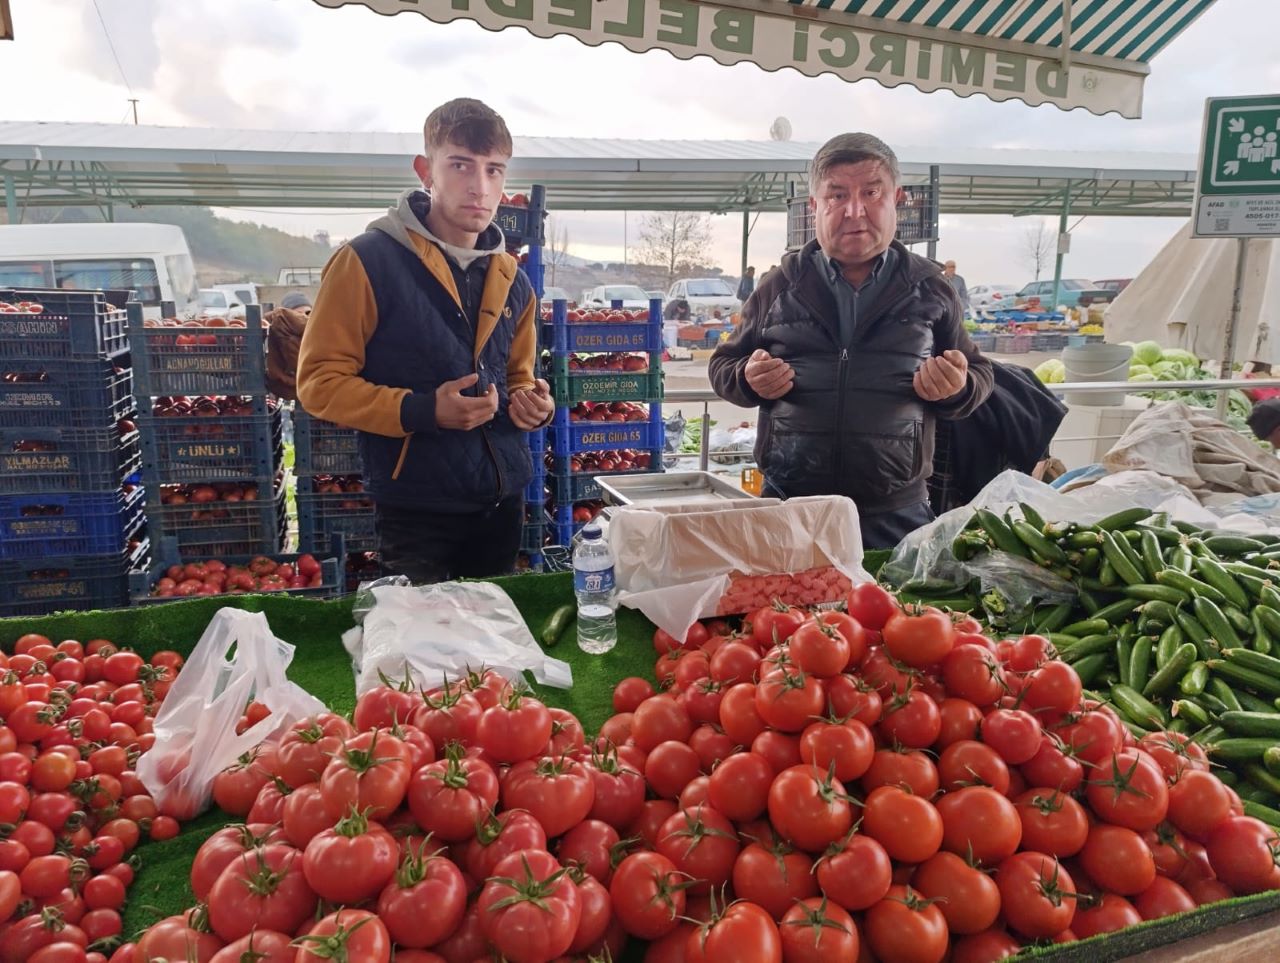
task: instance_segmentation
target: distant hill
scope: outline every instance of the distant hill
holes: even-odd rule
[[[210,209],[202,207],[148,207],[140,209],[117,207],[115,213],[116,221],[170,224],[182,228],[195,261],[201,285],[242,280],[274,283],[282,267],[323,266],[333,251],[329,245],[273,228],[216,217]],[[59,209],[34,209],[27,212],[27,222],[46,223],[54,221],[61,223],[101,222],[102,216],[96,208],[63,208]]]

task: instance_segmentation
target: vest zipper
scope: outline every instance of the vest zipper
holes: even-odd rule
[[[837,415],[835,436],[833,440],[834,453],[833,464],[833,472],[835,479],[842,478],[844,413],[845,409],[845,399],[849,354],[848,347],[842,347],[838,362],[837,395]]]

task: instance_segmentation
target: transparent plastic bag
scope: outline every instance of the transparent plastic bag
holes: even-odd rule
[[[494,670],[513,681],[521,678],[529,670],[537,682],[557,688],[572,687],[572,670],[567,663],[547,656],[534,639],[513,601],[499,586],[486,582],[449,582],[415,587],[400,575],[360,585],[353,610],[357,626],[345,634],[343,641],[352,657],[358,695],[380,685],[383,677],[400,680],[407,675],[422,688],[433,688],[483,666]]]
[[[1011,470],[998,475],[969,504],[946,513],[933,522],[905,536],[881,571],[879,578],[895,586],[937,581],[962,586],[977,580],[990,616],[1001,616],[1013,623],[1031,610],[1032,606],[1072,600],[1076,594],[1074,585],[1029,560],[1000,551],[993,551],[962,562],[953,554],[952,544],[980,507],[1001,515],[1011,508],[1015,517],[1020,516],[1019,503],[1026,503],[1049,522],[1094,522],[1121,510],[1137,507],[1170,512],[1171,517],[1213,526],[1217,518],[1201,506],[1184,486],[1151,472],[1124,472],[1109,476],[1085,488],[1063,493],[1022,473]]]
[[[136,772],[162,811],[183,819],[193,817],[209,806],[213,778],[241,755],[301,719],[326,711],[323,703],[285,677],[296,649],[272,634],[265,615],[223,607],[213,617],[170,690],[154,722],[155,745],[139,759]],[[256,700],[271,710],[266,717],[238,736],[234,730],[249,700]]]

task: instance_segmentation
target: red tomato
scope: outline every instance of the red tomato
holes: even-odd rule
[[[942,788],[950,793],[966,786],[984,785],[992,788],[1002,795],[1007,794],[1010,783],[1010,774],[1007,765],[992,748],[982,743],[970,740],[963,740],[948,745],[938,757],[937,769]]]
[[[1221,823],[1211,832],[1205,843],[1206,848],[1213,870],[1222,882],[1240,894],[1262,891],[1275,886],[1275,854],[1280,848],[1276,830],[1253,818],[1236,816]]]
[[[993,788],[982,786],[970,786],[944,795],[937,801],[936,810],[943,823],[942,846],[951,852],[990,866],[1000,862],[1017,851],[1022,837],[1021,821],[1013,803]],[[984,929],[991,924],[987,923],[967,932]]]
[[[246,853],[232,860],[219,876],[209,891],[208,912],[210,928],[223,940],[228,942],[242,937],[257,927],[285,932],[295,932],[316,907],[317,897],[308,885],[303,872],[303,854],[288,846],[272,844],[251,853]]]
[[[749,617],[749,624],[752,637],[758,647],[762,649],[787,641],[807,618],[805,611],[775,600],[772,605],[766,606],[758,610]]]
[[[652,685],[645,679],[637,677],[630,677],[622,680],[614,687],[612,704],[615,713],[626,712],[632,712],[646,699],[655,694]]]
[[[1066,929],[1071,923],[1076,911],[1074,895],[1076,888],[1068,872],[1052,857],[1032,851],[1023,851],[1005,860],[998,868],[995,879],[1001,895],[1002,909],[1006,922],[1025,937],[1036,939],[1052,937]]]
[[[391,956],[391,941],[386,926],[376,914],[363,910],[344,908],[322,919],[305,935],[297,938],[298,950],[294,963],[320,963],[337,959],[359,960],[363,963],[389,963]]]
[[[257,930],[238,940],[228,944],[213,957],[210,963],[242,963],[246,960],[252,960],[256,963],[294,963],[297,951],[291,942],[292,936],[272,931]]]
[[[708,798],[712,806],[736,822],[747,822],[760,817],[767,809],[769,792],[775,773],[768,761],[758,753],[746,752],[731,755],[711,772],[708,790]]]
[[[465,840],[474,836],[478,820],[497,804],[499,792],[498,778],[491,766],[480,759],[467,757],[460,759],[447,759],[428,764],[415,772],[410,781],[407,794],[409,807],[417,823],[425,830],[447,841]]]
[[[1209,772],[1187,767],[1182,770],[1179,777],[1169,789],[1168,819],[1178,829],[1194,838],[1204,838],[1231,816],[1231,801],[1223,784]]]
[[[328,815],[335,821],[343,817],[353,808],[375,820],[383,819],[392,814],[405,798],[410,776],[409,753],[404,744],[393,736],[375,730],[360,733],[345,742],[342,749],[332,758],[326,767],[320,781],[322,795]]]
[[[964,858],[951,852],[939,852],[917,867],[911,879],[912,887],[929,899],[936,901],[952,933],[959,934],[978,933],[991,927],[999,916],[1001,901],[1000,892],[994,880],[984,872],[971,866]]]
[[[593,785],[593,801],[589,816],[621,830],[632,824],[640,814],[645,802],[645,781],[641,771],[622,760],[615,749],[593,754],[588,769]]]
[[[495,866],[494,875],[484,886],[477,903],[486,936],[498,951],[514,961],[548,960],[567,952],[582,918],[577,889],[552,856],[546,852],[524,851],[507,857]]]
[[[410,852],[406,854],[395,877],[387,884],[378,899],[377,911],[397,947],[421,948],[436,945],[457,931],[462,922],[466,907],[466,885],[462,874],[452,861],[442,856]],[[430,907],[430,912],[423,912],[423,907]]]
[[[945,956],[948,944],[947,923],[939,907],[925,899],[909,887],[893,886],[886,897],[868,910],[865,919],[865,937],[870,950],[879,959],[892,960],[896,963],[939,963]]]
[[[685,955],[688,963],[715,963],[729,959],[743,963],[782,963],[782,942],[776,923],[761,906],[745,901],[739,901],[730,904],[689,935]]]
[[[930,798],[937,792],[940,782],[939,773],[933,761],[925,752],[883,749],[876,752],[870,768],[860,781],[861,788],[868,793],[882,786],[900,786],[923,798]]]
[[[302,869],[308,886],[321,898],[335,904],[359,904],[381,892],[395,872],[400,853],[396,840],[380,824],[372,823],[362,814],[353,812],[331,828],[318,834],[309,841],[303,853]]]
[[[589,816],[595,800],[595,790],[592,776],[585,765],[568,757],[547,757],[537,761],[529,760],[515,764],[503,779],[501,791],[504,808],[528,810],[538,821],[551,839],[560,836]]]
[[[865,725],[854,718],[842,723],[824,722],[812,722],[804,731],[800,740],[800,756],[802,761],[824,773],[832,768],[837,779],[845,783],[861,778],[871,766],[875,753],[875,743],[870,731]]]
[[[1121,896],[1111,893],[1103,893],[1098,904],[1080,908],[1076,913],[1071,924],[1072,931],[1078,938],[1083,939],[1102,933],[1113,932],[1141,922],[1143,918],[1133,906]]]
[[[655,852],[637,852],[626,857],[615,870],[609,889],[614,911],[628,934],[644,940],[655,940],[674,930],[685,912],[686,894],[682,879],[671,860]]]
[[[801,765],[785,770],[774,779],[768,794],[768,809],[770,820],[777,832],[802,850],[820,852],[847,833],[853,822],[851,805],[840,783],[832,776],[814,771],[812,767]]]
[[[946,614],[932,607],[902,610],[890,617],[882,630],[885,647],[895,660],[915,668],[923,668],[941,662],[953,650],[955,631],[950,619]]]
[[[780,931],[782,942],[783,959],[790,963],[825,963],[836,960],[855,960],[859,958],[860,943],[858,929],[851,916],[840,907],[821,899],[810,897],[793,904],[781,919]]]
[[[659,798],[677,799],[689,783],[699,775],[701,763],[696,751],[684,742],[670,740],[657,745],[647,757],[644,770],[645,781]]]
[[[920,863],[937,852],[943,841],[944,826],[937,809],[926,799],[913,795],[893,786],[884,786],[872,791],[864,801],[862,830],[882,845],[891,858],[905,863]]]
[[[869,836],[852,834],[830,847],[816,864],[816,877],[823,894],[836,904],[851,912],[866,909],[883,899],[891,888],[893,867],[885,848]]]
[[[1017,797],[1015,805],[1022,827],[1022,845],[1026,849],[1061,858],[1073,856],[1083,848],[1089,832],[1088,818],[1083,808],[1074,798],[1056,789],[1032,788]]]
[[[758,842],[753,842],[741,850],[734,862],[732,874],[733,891],[737,897],[760,905],[776,920],[780,920],[797,900],[818,895],[818,883],[812,870],[813,862],[809,855],[796,851],[783,841],[770,848]]]
[[[332,714],[323,714],[312,719],[297,723],[282,739],[277,750],[274,763],[275,774],[290,787],[296,789],[305,784],[319,780],[331,756],[339,751],[344,740],[354,735],[351,725],[342,717]]]
[[[795,665],[800,671],[822,679],[833,677],[843,672],[850,661],[850,642],[837,625],[832,624],[815,617],[804,622],[794,632],[790,641],[790,655]]]
[[[1152,829],[1165,819],[1169,805],[1168,789],[1162,770],[1150,755],[1140,749],[1126,749],[1114,754],[1086,783],[1086,793],[1090,806],[1099,817],[1109,822],[1141,832]]]
[[[725,693],[721,701],[719,721],[722,729],[738,744],[746,746],[751,744],[754,740],[767,726],[756,708],[756,683],[744,682],[733,686]]]
[[[874,582],[865,582],[854,586],[848,596],[847,603],[849,615],[866,628],[879,633],[889,620],[899,609],[897,602],[889,592]]]
[[[793,673],[783,669],[765,674],[755,691],[755,705],[758,715],[766,724],[784,732],[801,732],[814,717],[821,715],[826,703],[825,689],[821,680],[801,672]]]
[[[992,747],[1009,765],[1020,765],[1033,758],[1040,748],[1041,726],[1037,719],[1026,711],[1015,709],[997,709],[988,713],[981,726],[981,739]]]
[[[879,725],[880,732],[885,742],[911,748],[922,749],[933,745],[941,732],[941,716],[935,700],[920,689],[911,689],[896,696],[887,703]]]
[[[1145,921],[1196,909],[1197,902],[1184,888],[1174,881],[1158,875],[1150,886],[1134,898],[1133,905]]]

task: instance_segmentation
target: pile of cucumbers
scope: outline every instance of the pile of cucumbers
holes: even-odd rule
[[[981,508],[951,546],[962,562],[985,552],[1008,552],[1047,568],[1076,587],[1075,601],[1039,607],[1018,628],[1047,636],[1090,691],[1109,702],[1137,736],[1162,728],[1185,733],[1204,746],[1223,768],[1219,774],[1251,804],[1252,813],[1280,826],[1280,536],[1250,536],[1207,530],[1140,508],[1122,511],[1091,524],[1047,522],[1025,503],[1003,516]]]

